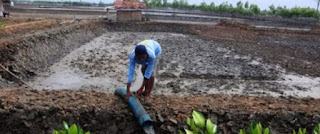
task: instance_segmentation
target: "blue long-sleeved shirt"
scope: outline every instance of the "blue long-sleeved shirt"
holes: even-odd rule
[[[146,71],[145,72],[144,77],[148,79],[151,77],[155,63],[155,59],[160,56],[161,52],[161,47],[159,43],[153,40],[145,40],[141,42],[136,45],[144,45],[146,46],[147,54],[148,55],[146,61],[142,62],[137,59],[136,58],[134,49],[130,54],[129,61],[129,67],[127,75],[127,79],[128,83],[132,83],[133,81],[133,79],[135,68],[136,63],[139,64],[147,65]]]

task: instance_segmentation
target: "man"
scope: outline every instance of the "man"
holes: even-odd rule
[[[139,43],[138,43],[133,52],[131,52],[129,61],[129,65],[127,77],[127,93],[126,97],[127,101],[128,99],[131,95],[130,88],[131,84],[133,81],[134,72],[136,63],[138,64],[142,64],[142,66],[141,70],[144,77],[143,83],[137,92],[138,95],[142,95],[141,94],[145,95],[145,100],[150,100],[150,96],[154,83],[154,76],[156,63],[156,59],[160,56],[161,52],[161,47],[159,43],[153,40],[145,40]]]

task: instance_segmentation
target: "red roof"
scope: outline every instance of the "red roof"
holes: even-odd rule
[[[114,4],[115,9],[145,9],[146,7],[146,6],[143,2],[139,2],[123,1],[116,1]]]

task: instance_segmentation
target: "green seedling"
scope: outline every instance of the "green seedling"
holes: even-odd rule
[[[294,129],[293,131],[293,134],[306,134],[306,128],[302,129],[300,127],[297,133]]]
[[[68,123],[64,121],[63,120],[62,126],[63,124],[63,130],[53,130],[53,134],[90,134],[90,133],[89,131],[85,133],[84,133],[83,129],[79,126],[78,126],[75,124],[74,124],[69,127]]]
[[[251,123],[249,129],[250,130],[250,134],[271,134],[271,132],[268,127],[264,129],[261,124],[262,123],[258,123],[254,121],[252,122]],[[239,134],[247,134],[245,130],[246,129],[240,129],[240,130]]]
[[[185,128],[185,133],[188,134],[216,134],[217,132],[217,125],[213,124],[211,120],[210,119],[206,119],[202,113],[194,110],[192,113],[192,118],[188,117],[187,119],[187,123],[189,127],[192,130],[186,129]],[[181,134],[183,134],[183,132],[181,131],[178,132]]]
[[[316,125],[313,131],[313,134],[320,134],[320,124]]]

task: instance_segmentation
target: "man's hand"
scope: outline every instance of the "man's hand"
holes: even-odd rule
[[[128,100],[131,95],[130,89],[131,83],[127,83],[127,90],[126,99],[125,97],[126,101],[128,101]]]
[[[148,79],[145,79],[144,77],[144,79],[141,86],[137,92],[137,93],[139,96],[143,94],[143,89],[145,88],[146,90],[146,84],[148,83]]]

